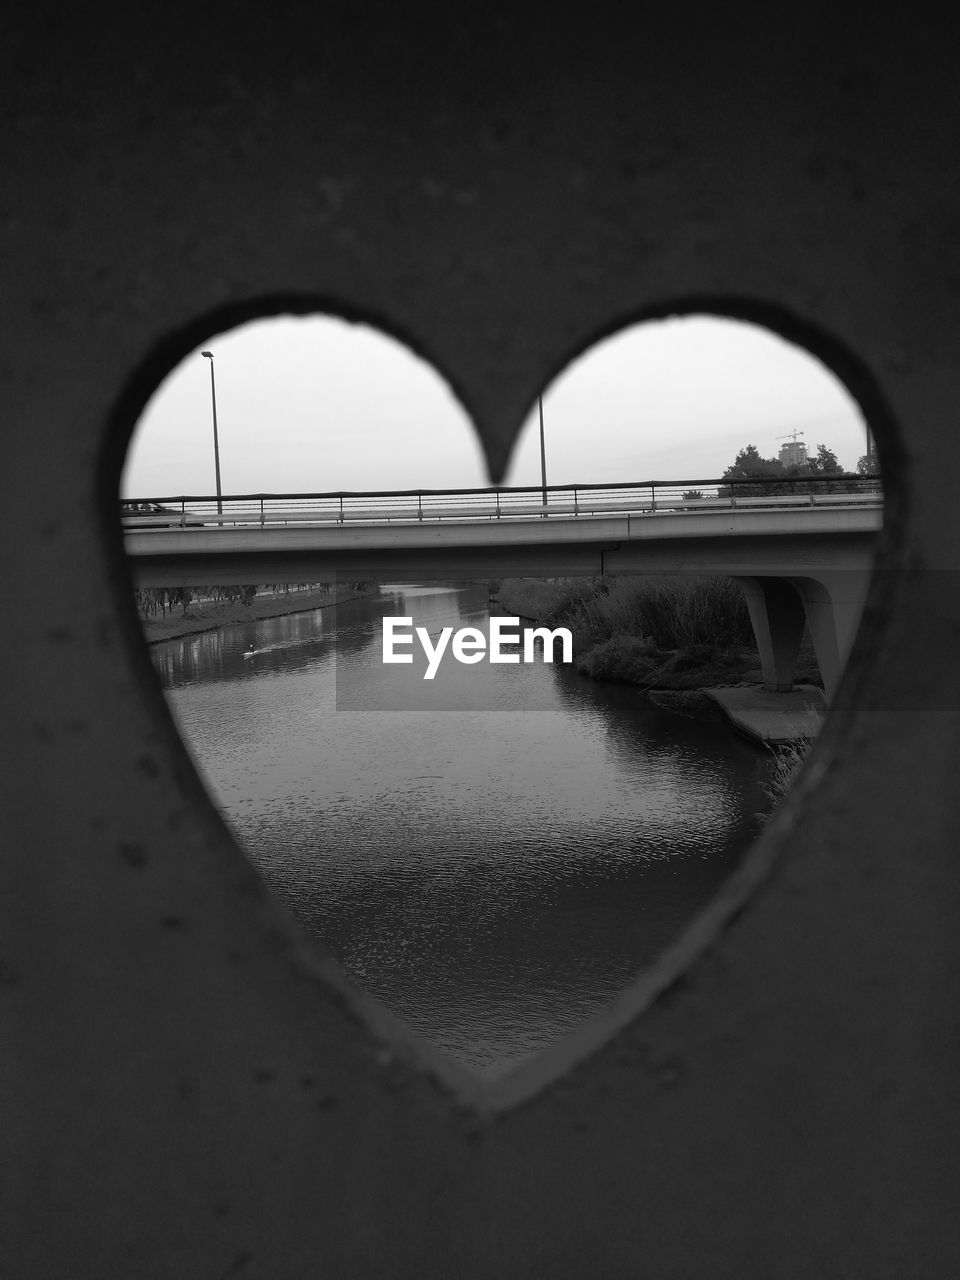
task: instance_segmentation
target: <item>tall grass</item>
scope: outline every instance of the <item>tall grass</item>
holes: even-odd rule
[[[744,596],[738,584],[731,579],[712,577],[632,577],[618,578],[578,578],[549,581],[505,580],[500,587],[500,605],[554,627],[567,626],[573,634],[575,651],[581,652],[618,636],[651,643],[657,650],[674,650],[706,645],[719,649],[753,647],[754,639]]]
[[[789,742],[771,748],[770,775],[761,785],[774,806],[781,802],[794,784],[797,775],[819,731],[822,722],[820,714],[814,707],[808,705],[807,709],[796,725],[797,736]]]

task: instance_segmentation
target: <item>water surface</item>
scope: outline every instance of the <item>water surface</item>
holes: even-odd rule
[[[154,658],[182,732],[236,837],[278,897],[338,958],[349,977],[460,1062],[489,1077],[511,1068],[613,999],[713,896],[756,833],[769,802],[760,784],[768,772],[762,753],[724,727],[662,711],[634,688],[590,681],[563,666],[442,663],[435,682],[424,682],[420,667],[383,667],[381,615],[406,615],[435,634],[443,626],[484,626],[488,615],[485,591],[398,587],[372,599],[238,626],[154,646]]]

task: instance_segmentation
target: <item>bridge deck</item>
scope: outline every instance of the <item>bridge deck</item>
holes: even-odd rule
[[[659,495],[624,495],[587,495],[587,501],[543,503],[512,502],[507,511],[500,495],[488,495],[488,506],[472,502],[413,504],[365,505],[357,501],[340,519],[338,510],[273,498],[261,517],[248,500],[224,499],[222,512],[202,510],[198,504],[131,514],[124,538],[138,583],[155,586],[302,580],[309,581],[407,576],[424,580],[617,573],[787,573],[868,564],[883,517],[876,493],[817,493],[728,497],[674,501]]]

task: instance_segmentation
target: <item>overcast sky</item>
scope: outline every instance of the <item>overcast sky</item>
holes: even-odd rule
[[[256,322],[207,340],[162,382],[136,427],[122,481],[122,496],[135,498],[212,495],[215,491],[210,366],[200,349],[214,351],[222,493],[295,492],[485,486],[489,480],[470,422],[441,377],[404,347],[369,328],[326,317],[280,317]],[[861,412],[837,379],[808,353],[755,326],[703,316],[679,318],[630,327],[573,362],[543,394],[547,483],[708,479],[720,475],[744,445],[755,444],[764,457],[776,457],[784,437],[796,429],[812,455],[823,441],[850,471],[867,448]],[[535,404],[514,452],[505,483],[540,484],[539,426]]]

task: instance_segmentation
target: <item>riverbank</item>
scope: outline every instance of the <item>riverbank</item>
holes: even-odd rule
[[[495,587],[498,612],[521,616],[540,625],[569,627],[573,640],[574,665],[581,675],[633,685],[648,691],[688,693],[711,687],[761,682],[760,661],[742,591],[734,583],[721,579],[581,579],[561,580],[505,579]],[[808,673],[803,670],[799,678],[808,680]]]
[[[367,597],[380,591],[377,586],[358,588],[321,584],[273,592],[269,587],[248,601],[194,600],[183,611],[178,605],[164,615],[157,613],[145,616],[141,612],[140,619],[148,645],[223,627],[235,623],[284,616],[330,606],[346,601]]]
[[[760,662],[742,593],[735,583],[720,579],[544,580],[508,579],[493,586],[498,610],[544,626],[567,626],[573,635],[574,667],[586,677],[639,687],[658,705],[682,715],[702,719],[721,720],[763,744],[775,746],[814,736],[825,709],[820,675],[810,638],[805,635],[797,663],[795,691],[783,695],[764,690]]]
[[[717,706],[730,724],[739,732],[770,747],[784,747],[810,741],[816,737],[827,709],[823,691],[814,685],[797,685],[789,692],[769,691],[757,685],[704,689],[704,696]]]

